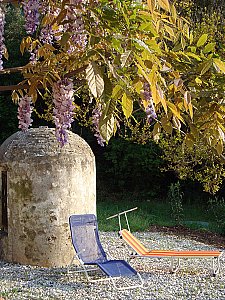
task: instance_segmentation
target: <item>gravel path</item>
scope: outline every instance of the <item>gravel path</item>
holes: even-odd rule
[[[101,283],[86,283],[83,277],[73,272],[76,268],[72,268],[68,276],[65,268],[56,268],[52,269],[40,268],[6,263],[0,261],[0,300],[4,299],[17,300],[24,299],[28,300],[37,299],[44,300],[51,299],[57,300],[61,299],[66,300],[106,300],[115,299],[153,300],[158,299],[167,300],[174,299],[181,300],[185,299],[212,300],[225,300],[225,253],[221,260],[221,273],[215,277],[211,277],[211,261],[206,259],[200,259],[182,260],[180,269],[177,274],[170,274],[168,270],[169,263],[169,259],[139,259],[134,262],[130,262],[135,269],[139,271],[145,282],[145,288],[132,290],[120,291],[115,291],[109,282]],[[167,235],[163,233],[151,232],[145,233],[136,233],[136,236],[150,249],[166,249],[213,250],[214,248],[205,244],[175,236]],[[111,254],[115,259],[127,258],[130,251],[116,233],[110,233],[100,232],[100,237],[104,248],[106,252]]]

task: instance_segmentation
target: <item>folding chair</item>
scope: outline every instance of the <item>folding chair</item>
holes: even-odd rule
[[[75,258],[79,263],[82,268],[79,272],[83,272],[86,276],[87,281],[91,282],[107,280],[110,280],[115,288],[119,290],[141,287],[143,286],[143,281],[139,273],[130,266],[126,261],[122,260],[116,260],[112,259],[108,260],[105,252],[101,244],[99,237],[98,230],[98,226],[95,214],[87,214],[83,215],[74,215],[70,216],[69,220],[72,242],[75,250],[75,254],[68,268],[68,272]],[[119,278],[126,277],[131,277],[132,279],[137,278],[140,283],[134,285],[126,286],[118,286],[117,281]],[[94,279],[89,275],[91,271],[95,271],[100,270],[107,276],[104,278]]]
[[[120,229],[119,234],[122,239],[134,250],[130,257],[135,258],[166,258],[166,257],[171,259],[170,272],[175,273],[179,269],[180,265],[180,259],[187,258],[204,258],[204,259],[208,258],[212,259],[212,267],[214,276],[218,274],[220,270],[220,259],[223,253],[224,252],[218,251],[197,251],[187,250],[183,251],[167,250],[150,250],[146,249],[144,245],[130,232],[130,228],[127,216],[127,212],[129,212],[137,209],[137,207],[132,209],[125,211],[107,218],[108,219],[113,218],[117,216],[119,220],[119,225]],[[128,230],[126,229],[122,229],[121,222],[121,216],[124,215],[126,220]],[[177,260],[177,263],[174,261]]]

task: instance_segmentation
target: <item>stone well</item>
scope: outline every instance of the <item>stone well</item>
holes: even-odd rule
[[[35,129],[30,129],[26,132],[17,132],[7,139],[0,147],[0,226],[1,230],[0,241],[0,259],[10,262],[48,267],[58,267],[68,265],[74,253],[70,237],[68,218],[72,214],[96,213],[96,189],[95,158],[88,144],[78,135],[68,132],[69,142],[62,149],[55,138],[55,130],[47,127],[40,127]]]

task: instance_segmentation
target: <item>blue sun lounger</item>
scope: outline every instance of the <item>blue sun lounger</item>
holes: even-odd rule
[[[82,272],[86,275],[86,279],[90,282],[101,281],[106,280],[110,280],[116,289],[120,290],[141,287],[143,286],[143,281],[139,273],[130,266],[126,261],[122,260],[116,260],[112,259],[108,260],[105,252],[101,244],[99,237],[97,220],[95,214],[87,214],[83,215],[74,215],[70,216],[69,220],[72,242],[75,250],[75,254],[68,268],[69,269],[75,259],[78,260],[82,269],[77,272]],[[122,277],[126,277],[137,278],[140,283],[133,285],[125,286],[121,286],[115,283],[118,281],[116,280]],[[106,276],[103,278],[97,279],[93,279],[89,276],[89,272],[94,270],[101,270]]]

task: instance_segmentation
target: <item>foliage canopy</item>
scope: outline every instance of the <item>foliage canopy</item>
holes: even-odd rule
[[[170,134],[177,129],[182,132],[185,145],[191,147],[197,138],[214,148],[220,156],[223,150],[224,136],[224,116],[225,110],[223,101],[225,64],[221,57],[217,54],[215,42],[208,42],[208,35],[204,34],[196,39],[190,30],[188,21],[178,15],[175,6],[167,0],[129,1],[115,0],[111,1],[101,0],[97,2],[91,0],[85,4],[76,6],[72,1],[54,1],[48,0],[48,4],[51,9],[42,19],[40,26],[37,31],[37,36],[29,36],[24,38],[21,43],[21,52],[36,52],[37,60],[35,64],[29,63],[23,71],[24,83],[29,83],[28,93],[36,102],[43,89],[51,95],[51,87],[55,81],[65,77],[73,77],[75,83],[90,91],[90,97],[95,105],[101,107],[101,116],[99,122],[100,133],[107,143],[116,131],[119,123],[125,119],[133,118],[137,120],[141,116],[140,111],[145,111],[149,103],[143,97],[143,87],[146,82],[150,85],[151,94],[157,116],[149,126],[156,140],[163,130]],[[70,29],[60,31],[60,27],[73,21],[68,16],[69,8],[74,7],[81,12],[87,38],[85,49],[69,51],[70,46],[74,43]],[[52,27],[55,37],[54,44],[43,43],[38,37],[40,29],[48,26]],[[23,91],[13,92],[13,100],[18,100],[20,95]]]

